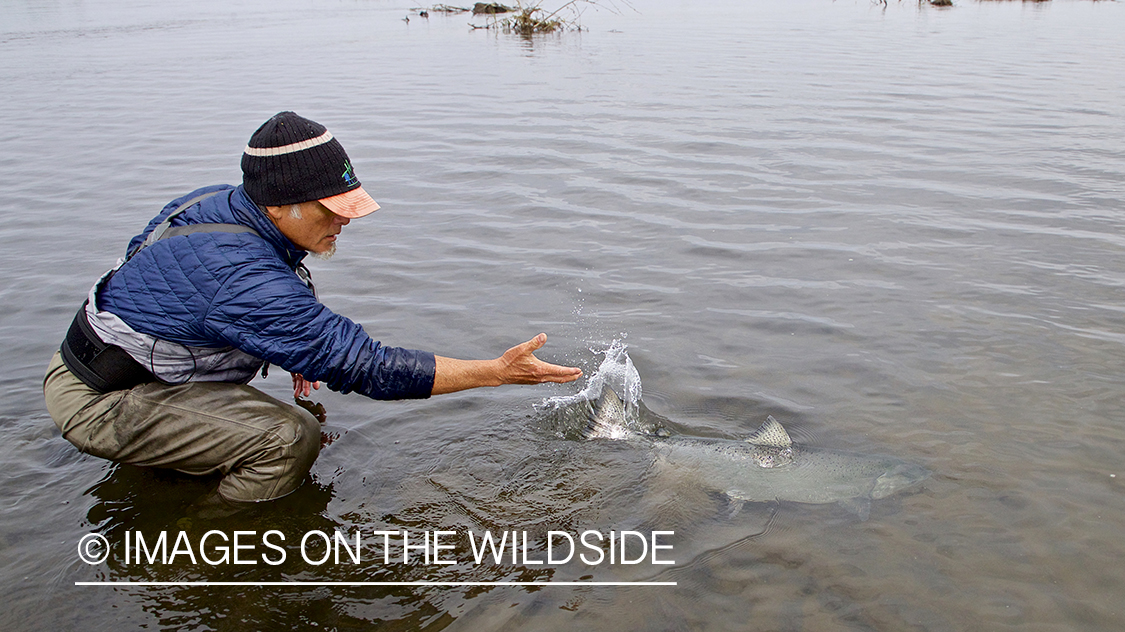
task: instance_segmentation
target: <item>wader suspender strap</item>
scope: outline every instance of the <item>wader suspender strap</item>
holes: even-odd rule
[[[158,380],[153,374],[120,347],[104,343],[93,330],[86,314],[87,300],[78,311],[61,346],[61,356],[66,367],[86,385],[102,393],[131,388],[140,384]],[[161,239],[203,232],[250,233],[260,235],[253,229],[243,225],[217,223],[188,225],[171,227],[171,220],[182,212],[205,199],[222,192],[215,191],[189,199],[169,215],[161,224],[157,225],[142,244],[127,255],[126,262],[143,249]],[[298,275],[312,288],[307,269],[299,263]]]
[[[175,210],[160,224],[156,226],[140,246],[127,255],[127,260],[146,247],[157,241],[175,236],[186,235],[202,232],[244,233],[251,233],[261,236],[253,229],[240,224],[210,223],[195,224],[172,227],[171,222],[174,217],[197,203],[222,191],[216,191],[203,194],[190,199]],[[294,272],[309,288],[317,296],[315,287],[311,279],[311,273],[301,261],[295,267]],[[259,206],[263,213],[268,213],[265,207]]]
[[[167,216],[163,222],[155,227],[146,238],[144,242],[127,255],[126,260],[130,259],[140,251],[158,241],[165,238],[202,232],[251,233],[258,235],[257,231],[244,225],[219,223],[192,224],[175,227],[171,227],[172,220],[184,211],[207,198],[214,196],[223,191],[214,191],[194,197],[188,200]]]

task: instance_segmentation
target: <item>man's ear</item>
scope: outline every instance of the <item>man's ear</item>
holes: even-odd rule
[[[274,223],[278,222],[281,219],[284,212],[283,207],[277,206],[265,206],[266,213]]]

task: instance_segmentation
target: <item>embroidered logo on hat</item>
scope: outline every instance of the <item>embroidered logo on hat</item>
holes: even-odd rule
[[[345,161],[345,170],[342,177],[346,185],[351,186],[358,185],[359,183],[358,179],[354,175],[351,165],[349,161]]]

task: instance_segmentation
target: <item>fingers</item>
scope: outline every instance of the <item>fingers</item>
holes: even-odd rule
[[[534,384],[546,382],[564,383],[576,380],[582,375],[582,369],[546,363],[533,356],[533,352],[543,347],[547,339],[546,333],[541,333],[530,340],[509,350],[503,359],[507,361],[508,376],[502,381],[507,383]]]
[[[294,393],[294,397],[308,397],[313,389],[319,390],[320,386],[320,381],[310,382],[303,377],[302,374],[292,374]]]
[[[521,356],[529,355],[540,348],[546,343],[547,337],[545,333],[541,333],[526,342],[515,346],[509,349],[504,355]]]
[[[541,361],[533,357],[539,370],[541,381],[546,381],[560,383],[572,382],[582,376],[582,372],[580,368],[552,364]]]
[[[574,381],[582,376],[582,370],[576,367],[567,367],[555,365],[547,365],[551,371],[541,377],[541,382],[566,383]]]

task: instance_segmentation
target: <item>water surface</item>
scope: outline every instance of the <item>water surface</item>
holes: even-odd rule
[[[412,16],[409,2],[288,0],[266,4],[6,0],[1,28],[0,261],[0,322],[9,380],[2,397],[0,551],[5,629],[262,629],[278,627],[425,629],[1112,630],[1125,626],[1122,470],[1125,355],[1125,117],[1125,6],[1109,2],[961,2],[949,9],[859,1],[637,2],[635,12],[586,11],[587,31],[529,40],[467,27],[470,16]],[[209,483],[84,457],[59,436],[42,406],[41,375],[88,287],[162,205],[200,185],[239,181],[238,158],[248,136],[264,119],[287,108],[326,124],[347,148],[358,175],[384,209],[347,227],[334,260],[312,263],[323,301],[387,343],[469,358],[490,357],[542,330],[551,336],[542,357],[595,370],[613,340],[624,341],[643,387],[644,405],[685,433],[732,438],[747,435],[772,413],[804,444],[892,455],[933,471],[920,490],[874,503],[867,521],[835,506],[748,506],[732,517],[721,495],[652,476],[647,455],[614,442],[583,443],[556,433],[536,403],[577,392],[581,385],[494,389],[404,404],[323,393],[326,443],[309,484],[277,506],[216,523],[182,523],[185,508]],[[347,565],[257,567],[83,564],[74,552],[82,535],[185,529],[189,531],[379,529],[627,529],[676,531],[676,565],[666,569]],[[360,581],[581,579],[669,579],[676,587],[425,588],[80,587],[76,580]],[[282,398],[287,379],[277,371],[258,386]]]

